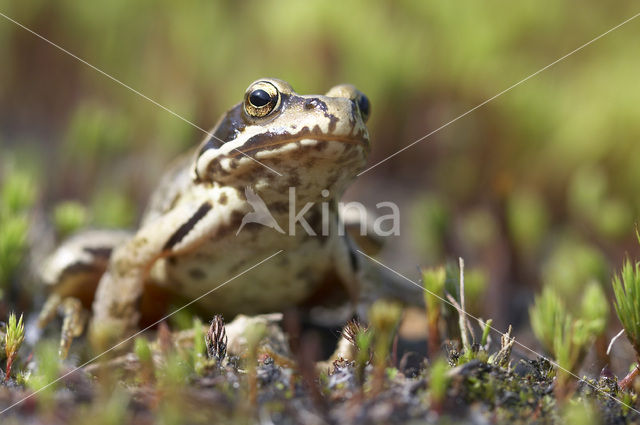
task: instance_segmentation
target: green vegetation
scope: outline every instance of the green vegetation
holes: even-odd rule
[[[632,386],[636,377],[640,372],[638,365],[640,357],[640,330],[638,325],[640,318],[640,262],[632,262],[627,258],[623,265],[621,273],[614,276],[612,283],[615,300],[614,306],[619,320],[623,327],[624,332],[635,351],[636,360],[636,364],[632,366],[628,375],[619,382],[620,387],[626,389]],[[636,235],[640,243],[640,234],[636,228]],[[611,345],[619,335],[612,340]]]
[[[22,168],[24,164],[19,165],[9,157],[2,157],[0,161],[0,299],[9,286],[11,280],[24,260],[26,254],[30,212],[37,196],[37,190],[34,177],[26,168]]]
[[[19,350],[24,340],[25,332],[22,314],[17,321],[15,314],[11,313],[9,317],[4,343],[7,361],[6,362],[5,381],[7,381],[11,375],[11,371],[12,365],[16,358]]]
[[[623,265],[620,275],[615,276],[612,283],[615,297],[615,309],[618,317],[624,329],[626,336],[631,343],[635,351],[637,356],[640,356],[640,328],[638,324],[640,320],[640,263],[636,262],[632,263],[628,258]]]
[[[377,394],[383,389],[385,372],[389,361],[388,357],[391,344],[395,334],[402,312],[402,308],[400,304],[383,301],[377,301],[371,307],[369,311],[369,318],[374,338],[373,358],[374,366],[374,372],[373,393]]]
[[[599,417],[599,413],[597,409],[592,403],[582,400],[584,401],[571,402],[564,408],[562,420],[564,424],[571,425],[597,425],[601,423],[601,418]]]
[[[143,337],[136,337],[133,351],[134,352],[140,364],[138,375],[141,383],[151,383],[155,377],[155,368],[153,363],[152,352],[151,348],[147,339]]]
[[[261,323],[256,323],[245,330],[245,336],[247,343],[247,364],[248,390],[248,399],[251,406],[255,408],[257,405],[257,398],[258,386],[257,377],[258,353],[260,341],[266,336],[266,326]]]
[[[446,360],[442,358],[438,358],[431,366],[429,373],[430,400],[436,411],[440,410],[443,403],[446,397],[446,393],[450,382],[450,377],[448,376],[449,368]]]
[[[537,338],[541,341],[545,348],[553,357],[561,369],[558,372],[558,391],[562,392],[566,390],[566,386],[571,377],[568,373],[576,374],[587,352],[597,337],[604,333],[609,313],[608,304],[601,288],[598,283],[592,282],[585,291],[575,317],[564,302],[551,287],[545,287],[540,295],[536,297],[534,305],[530,309],[531,326]]]
[[[427,339],[428,347],[431,358],[435,358],[440,351],[441,341],[440,335],[442,300],[444,297],[444,289],[446,276],[446,272],[444,267],[433,269],[422,269],[422,276],[423,286],[425,289],[424,294],[424,298],[427,317]]]
[[[19,383],[37,392],[37,413],[46,419],[61,414],[59,400],[63,392],[74,400],[65,415],[80,423],[100,412],[100,424],[133,423],[140,413],[160,423],[207,423],[213,421],[252,423],[258,415],[287,413],[288,417],[301,421],[310,412],[323,418],[349,411],[357,416],[340,416],[350,424],[378,420],[388,423],[413,418],[417,420],[432,416],[445,423],[470,413],[460,412],[461,401],[498,422],[528,423],[533,413],[546,423],[577,423],[588,420],[581,414],[588,408],[590,422],[603,415],[621,422],[637,419],[630,407],[636,404],[635,393],[617,388],[615,380],[588,380],[578,385],[569,385],[568,376],[545,360],[514,360],[511,356],[514,340],[510,329],[501,338],[499,347],[490,343],[492,319],[481,323],[481,338],[476,341],[466,321],[449,318],[460,327],[450,334],[444,325],[442,337],[450,347],[461,346],[422,361],[414,371],[398,363],[395,340],[403,308],[398,304],[378,300],[371,308],[368,315],[371,328],[352,320],[345,327],[342,334],[356,349],[353,359],[338,358],[331,364],[322,366],[310,380],[288,351],[274,352],[271,341],[279,338],[277,331],[261,323],[249,324],[240,337],[244,346],[240,353],[227,353],[228,348],[240,340],[228,341],[225,322],[217,315],[208,326],[196,318],[190,329],[173,333],[164,324],[158,329],[156,341],[152,342],[143,337],[136,337],[133,353],[100,362],[90,369],[95,379],[81,371],[50,386],[61,374],[55,344],[42,340],[35,349],[35,370],[17,358]],[[533,327],[542,343],[550,344],[552,355],[561,367],[574,371],[583,357],[587,343],[603,330],[607,311],[603,306],[601,287],[594,283],[585,291],[576,316],[570,314],[555,294],[545,289],[531,309]],[[7,347],[12,346],[22,322],[11,315],[7,332]],[[442,286],[443,267],[424,272],[430,287]],[[464,300],[450,297],[450,301],[462,309]],[[464,294],[464,270],[459,281],[460,295]],[[443,310],[445,303],[430,303],[433,309]],[[608,396],[619,398],[624,404],[611,403]],[[459,340],[466,333],[469,339],[464,343]],[[17,409],[13,415],[25,415]],[[557,397],[550,397],[553,388]]]
[[[55,395],[60,386],[56,381],[60,374],[60,370],[61,366],[59,361],[58,346],[56,342],[44,340],[39,342],[35,350],[35,357],[37,360],[37,369],[31,373],[26,382],[28,388],[37,393],[37,403],[43,413],[49,413],[55,406]]]
[[[78,230],[84,227],[88,224],[88,213],[86,207],[81,203],[74,201],[64,201],[55,206],[53,216],[54,226],[61,240]]]

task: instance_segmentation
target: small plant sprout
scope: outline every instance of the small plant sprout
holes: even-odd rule
[[[637,323],[640,323],[640,292],[640,262],[631,263],[628,258],[624,264],[620,275],[614,276],[612,284],[615,298],[615,309],[618,317],[624,329],[626,335],[635,350],[637,357],[640,357],[640,328]]]
[[[448,374],[449,368],[447,361],[442,358],[438,358],[433,363],[429,372],[429,394],[432,407],[437,413],[441,412],[444,399],[445,399],[450,379]]]
[[[57,380],[60,374],[60,366],[57,345],[54,341],[46,340],[42,340],[36,345],[34,358],[36,363],[36,369],[29,378],[28,385],[29,389],[38,393],[37,401],[40,408],[45,411],[51,410],[55,404],[54,400],[56,391],[58,387]]]
[[[372,391],[374,395],[379,393],[383,389],[385,372],[390,346],[402,313],[402,308],[400,304],[381,300],[375,302],[369,310],[369,318],[373,330],[374,340],[374,348],[373,352],[374,366],[374,378]]]
[[[210,327],[205,337],[206,348],[208,357],[215,360],[220,366],[226,355],[227,347],[227,338],[224,319],[220,314],[213,317]]]
[[[492,325],[493,321],[494,320],[490,319],[485,322],[484,323],[483,327],[483,331],[480,344],[482,347],[486,349],[489,343],[489,340],[490,332]]]
[[[616,313],[623,327],[624,332],[633,347],[636,354],[636,361],[640,363],[640,326],[637,325],[640,321],[640,262],[632,263],[628,258],[624,263],[620,275],[614,276],[612,283],[615,301],[614,305]],[[621,388],[625,389],[629,388],[634,379],[640,371],[636,365],[631,371],[619,384]]]
[[[154,371],[153,356],[151,348],[147,339],[143,337],[136,337],[134,344],[134,351],[140,363],[140,367],[139,376],[142,382],[149,382],[153,379],[154,375]]]
[[[359,334],[367,331],[367,327],[365,326],[356,319],[353,319],[348,321],[342,331],[342,335],[347,341],[358,349],[359,349],[357,342],[357,338]]]
[[[444,289],[446,277],[446,268],[442,267],[427,269],[422,269],[422,275],[423,285],[425,289],[424,293],[424,297],[426,309],[427,323],[427,339],[429,354],[431,359],[435,359],[440,352],[440,347],[441,343],[440,332],[441,301],[438,297],[442,298],[444,295]]]
[[[193,317],[193,332],[194,344],[191,358],[191,362],[195,372],[199,374],[202,374],[206,367],[206,354],[207,350],[206,343],[206,339],[203,330],[203,322],[197,317]]]
[[[515,338],[511,336],[512,332],[512,326],[510,325],[506,333],[502,334],[501,339],[501,347],[499,351],[493,354],[489,357],[488,362],[496,365],[503,368],[508,368],[509,366],[511,353],[513,346],[515,342]]]
[[[600,335],[604,332],[609,311],[604,294],[599,284],[595,281],[591,281],[585,290],[581,301],[575,309],[575,315],[570,312],[565,304],[555,291],[548,286],[544,288],[542,294],[536,297],[534,304],[530,310],[530,321],[534,333],[547,351],[552,354],[560,368],[557,372],[558,380],[557,389],[561,397],[567,394],[567,387],[569,375],[566,371],[574,373],[582,362],[589,346]]]
[[[257,395],[258,387],[257,372],[258,352],[260,343],[267,333],[267,329],[265,323],[256,323],[246,328],[245,333],[244,333],[247,343],[247,375],[249,387],[249,401],[252,407],[257,407]]]
[[[348,337],[345,333],[345,338],[352,338],[353,343],[356,347],[357,351],[355,363],[355,374],[357,383],[362,387],[365,379],[365,369],[368,363],[371,359],[371,345],[373,338],[373,333],[366,328],[362,326],[356,321],[352,321],[353,325],[348,328],[351,329],[351,333]]]
[[[550,287],[546,286],[540,295],[536,296],[533,307],[529,311],[531,327],[536,337],[547,352],[553,352],[554,336],[558,327],[557,323],[566,311],[561,300],[557,295]]]
[[[22,314],[17,321],[15,314],[11,313],[9,317],[8,323],[5,336],[5,351],[7,359],[6,366],[5,382],[10,378],[12,365],[16,358],[19,350],[24,340],[25,332],[23,321],[23,317]]]
[[[336,349],[331,357],[334,360],[356,360],[359,349],[357,343],[357,335],[361,332],[367,329],[356,319],[352,319],[346,323],[341,332],[341,337],[338,342]]]
[[[459,358],[459,362],[464,363],[473,359],[474,355],[472,344],[469,338],[475,339],[473,335],[471,327],[468,320],[467,313],[465,309],[465,292],[464,269],[464,260],[459,257],[459,268],[460,272],[459,283],[459,287],[460,301],[458,302],[451,294],[447,294],[447,298],[454,307],[458,313],[460,337],[464,354]]]

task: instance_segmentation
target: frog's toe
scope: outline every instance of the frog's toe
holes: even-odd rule
[[[38,319],[38,327],[42,329],[50,322],[51,322],[56,315],[59,307],[62,302],[62,299],[60,295],[54,293],[49,296],[43,306],[39,314]]]
[[[60,310],[63,317],[63,322],[60,343],[59,354],[62,359],[66,358],[73,339],[81,335],[84,330],[88,315],[81,302],[75,298],[65,298],[60,305]]]

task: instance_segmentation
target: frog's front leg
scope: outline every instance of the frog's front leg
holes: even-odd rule
[[[38,318],[38,326],[43,329],[56,315],[61,315],[63,319],[63,326],[60,344],[60,356],[65,359],[72,341],[76,337],[81,334],[87,314],[85,309],[89,307],[94,295],[98,283],[107,266],[112,250],[132,236],[127,232],[111,230],[88,230],[79,233],[68,239],[44,261],[39,271],[41,280],[51,292],[42,309]]]
[[[131,334],[137,327],[140,316],[139,305],[147,275],[154,262],[160,258],[184,253],[196,249],[198,245],[212,237],[223,226],[228,225],[231,220],[231,215],[228,210],[214,207],[213,200],[209,199],[199,204],[186,204],[177,206],[143,226],[134,237],[113,252],[107,270],[100,280],[93,306],[93,318],[91,326],[92,335],[106,335],[110,337],[121,337]]]
[[[38,319],[38,325],[42,328],[58,313],[62,316],[63,321],[59,349],[59,354],[62,359],[67,357],[73,339],[82,334],[87,317],[87,312],[78,298],[70,297],[63,298],[58,293],[53,293],[46,301],[42,309]]]
[[[73,339],[81,335],[84,330],[88,315],[88,311],[84,309],[80,300],[73,298],[65,298],[61,303],[60,308],[63,319],[59,352],[60,358],[66,358]]]

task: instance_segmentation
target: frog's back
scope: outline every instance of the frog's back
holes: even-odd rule
[[[175,159],[171,165],[161,178],[159,183],[153,192],[143,215],[142,220],[143,225],[162,215],[176,205],[193,186],[193,182],[190,173],[190,164],[192,163],[195,151],[191,150]]]

